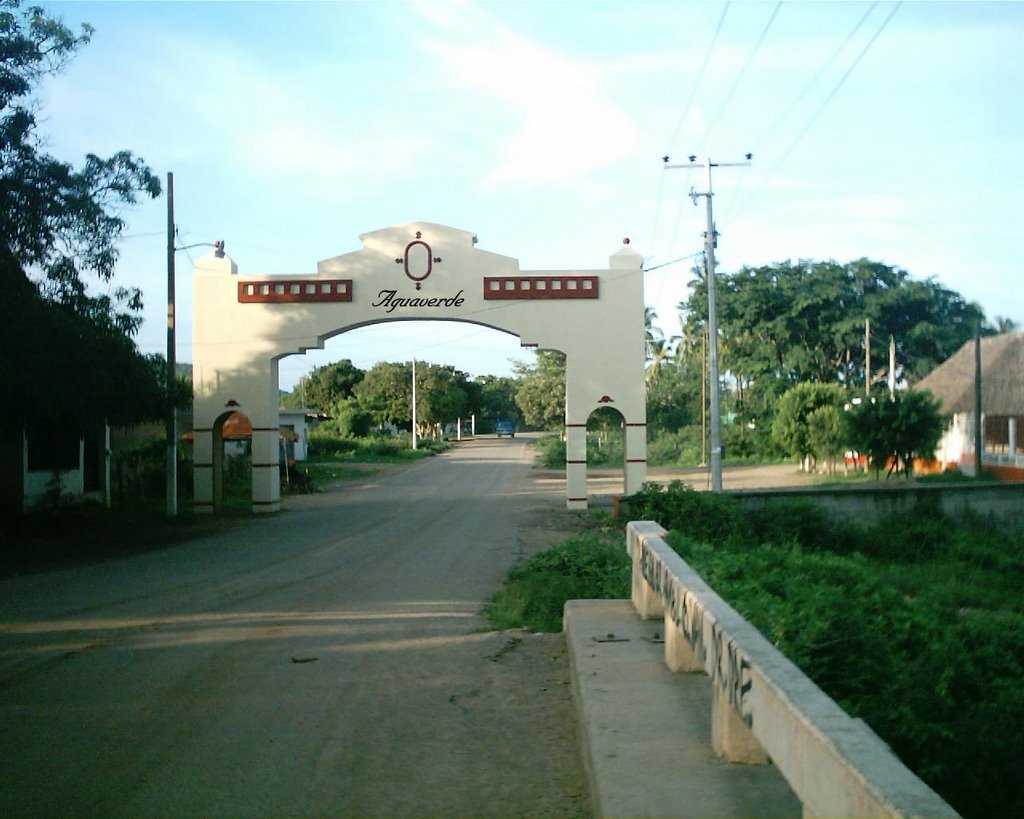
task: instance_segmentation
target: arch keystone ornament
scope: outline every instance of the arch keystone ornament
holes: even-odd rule
[[[222,430],[230,411],[238,411],[252,421],[252,511],[272,512],[280,509],[278,386],[278,360],[323,346],[328,338],[357,327],[397,320],[444,320],[474,323],[518,336],[522,346],[562,351],[566,357],[566,500],[568,508],[587,508],[586,422],[593,411],[612,402],[624,418],[625,457],[624,492],[638,492],[646,475],[646,411],[642,256],[625,243],[610,257],[607,270],[520,271],[518,260],[479,249],[474,233],[422,221],[362,234],[360,249],[318,262],[316,272],[289,276],[240,275],[232,258],[211,252],[194,265],[193,337],[195,508],[213,512],[221,506]]]
[[[422,240],[422,231],[416,231],[415,238],[406,245],[404,255],[400,258],[395,259],[395,263],[404,264],[405,276],[415,283],[415,288],[420,291],[422,282],[432,273],[433,264],[443,262],[440,256],[435,257],[429,244]],[[412,271],[410,267],[410,257],[412,257]]]

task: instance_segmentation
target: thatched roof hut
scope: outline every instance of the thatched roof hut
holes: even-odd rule
[[[1024,416],[1024,333],[1019,332],[981,338],[982,387],[982,410],[988,416]],[[975,373],[975,341],[966,343],[952,356],[914,386],[915,390],[928,390],[940,401],[943,411],[949,413],[972,413],[975,407],[974,387]]]

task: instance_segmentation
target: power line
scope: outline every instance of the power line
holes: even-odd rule
[[[846,81],[888,25],[891,20],[902,5],[902,0],[899,0],[867,43],[805,126],[784,153],[776,167],[781,167],[795,148],[814,124],[824,110],[842,87]]]
[[[690,110],[698,90],[724,24],[725,19],[731,3],[727,1],[724,6],[711,42],[705,56],[688,100],[678,123],[669,142],[669,150],[673,146]]]
[[[827,71],[861,28],[878,4],[877,0],[872,3],[847,35],[843,42],[838,46],[782,114],[772,123],[762,136],[751,143],[757,146],[763,146],[767,144],[771,137],[788,118]],[[745,175],[743,175],[733,192],[726,213],[726,220],[731,219],[735,212]]]
[[[847,35],[843,42],[838,46],[788,107],[782,115],[778,117],[759,139],[753,143],[756,147],[764,146],[779,127],[785,122],[795,109],[828,70],[860,29],[878,5],[878,0],[872,3]]]
[[[645,273],[649,272],[684,261],[702,256],[704,252],[703,250],[684,256],[650,267],[643,268],[643,272]]]
[[[820,116],[885,29],[904,2],[899,0],[845,72],[777,162],[774,163],[770,171],[758,187],[737,210],[741,210],[761,192],[781,169],[795,149],[817,121]]]
[[[668,143],[668,151],[672,148],[691,110],[694,101],[701,86],[705,73],[715,49],[731,4],[727,1],[723,7],[714,32],[682,113]],[[659,185],[652,231],[651,247],[652,251],[656,248],[656,237],[661,218],[661,213],[665,178],[663,174]],[[674,228],[668,244],[668,253],[672,252],[676,245],[679,223],[681,219],[681,199],[676,208],[675,217],[672,221]]]
[[[726,109],[763,43],[782,6],[781,0],[774,8],[755,45],[715,115],[706,130],[701,142],[707,140]]]

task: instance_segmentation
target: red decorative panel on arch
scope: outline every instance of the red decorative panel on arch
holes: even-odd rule
[[[302,280],[290,279],[286,281],[238,281],[238,303],[304,303],[327,302],[351,302],[353,298],[353,281],[349,279],[306,279]]]
[[[549,276],[527,276],[485,277],[483,281],[484,300],[564,299],[599,299],[599,277],[595,275],[551,275]]]

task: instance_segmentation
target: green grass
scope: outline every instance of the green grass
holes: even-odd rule
[[[732,498],[682,490],[660,491],[650,486],[631,501],[631,515],[657,520],[671,530],[670,544],[723,597],[851,714],[863,718],[919,776],[928,782],[964,816],[1024,816],[1024,787],[1016,769],[1024,750],[1024,535],[1000,531],[984,519],[950,520],[928,505],[866,529],[830,521],[812,502],[795,503],[741,516]]]
[[[574,599],[628,598],[630,590],[630,562],[622,546],[621,535],[617,532],[588,532],[536,554],[513,567],[508,574],[502,587],[494,596],[487,610],[487,616],[494,627],[499,629],[525,627],[535,631],[552,633],[562,631],[562,614],[565,601]]]
[[[373,436],[365,438],[348,438],[332,435],[312,433],[310,437],[308,463],[368,463],[399,464],[430,457],[451,447],[450,443],[442,441],[420,440],[416,450],[411,449],[411,437],[407,434],[392,436]]]
[[[372,474],[377,470],[369,469],[360,469],[350,466],[332,463],[311,463],[307,465],[300,464],[299,468],[307,471],[314,488],[322,488],[334,483],[358,479]]]
[[[865,720],[909,766],[965,817],[1024,816],[1024,781],[1017,771],[1024,745],[1024,535],[1002,531],[986,519],[969,515],[952,521],[929,504],[869,528],[834,522],[811,500],[792,501],[745,514],[728,495],[694,492],[677,483],[666,489],[651,484],[630,499],[630,517],[658,521],[670,531],[670,543],[712,587],[851,714]],[[495,627],[559,631],[565,600],[630,596],[630,568],[622,531],[604,521],[598,528],[537,554],[513,567],[487,612]]]

